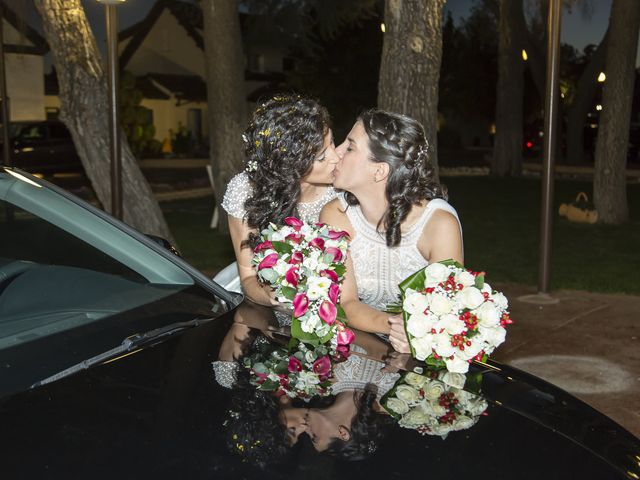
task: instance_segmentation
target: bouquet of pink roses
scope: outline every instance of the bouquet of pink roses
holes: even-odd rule
[[[346,318],[339,304],[340,292],[340,285],[346,270],[345,263],[348,244],[348,232],[333,230],[330,226],[319,223],[310,225],[294,217],[286,217],[284,226],[279,227],[273,224],[261,232],[261,242],[255,247],[253,260],[259,280],[269,285],[275,290],[276,298],[279,302],[292,305],[292,336],[302,341],[316,345],[331,342],[334,350],[347,350],[354,337],[353,332],[346,327]]]
[[[451,372],[466,373],[472,360],[484,360],[498,346],[505,341],[506,326],[512,323],[508,310],[508,301],[502,293],[493,290],[484,279],[484,273],[467,270],[453,259],[431,264],[410,276],[400,284],[402,306],[396,306],[396,311],[403,314],[407,336],[413,357],[425,361],[430,365],[445,368]]]

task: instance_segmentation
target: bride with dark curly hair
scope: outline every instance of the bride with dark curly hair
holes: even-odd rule
[[[371,110],[362,114],[357,120],[345,141],[336,149],[341,159],[334,172],[333,186],[345,192],[325,206],[321,214],[321,221],[347,231],[351,239],[347,271],[341,293],[341,303],[352,327],[365,331],[388,334],[392,345],[399,352],[408,353],[409,349],[401,317],[385,313],[385,306],[397,301],[399,293],[398,284],[407,276],[430,263],[452,258],[463,263],[462,229],[456,211],[447,203],[445,189],[433,179],[433,170],[428,160],[428,147],[422,125],[409,117],[379,110]]]
[[[318,222],[320,211],[325,204],[335,198],[335,193],[331,185],[333,169],[338,160],[333,140],[329,115],[325,108],[314,100],[298,95],[281,94],[273,97],[261,104],[254,112],[243,136],[246,156],[245,171],[232,178],[227,187],[222,206],[228,214],[229,229],[237,261],[218,274],[214,280],[231,290],[237,290],[241,287],[246,296],[254,302],[264,305],[277,305],[270,288],[260,284],[251,262],[253,254],[252,248],[258,243],[259,233],[272,222],[280,225],[287,216],[295,216],[312,223]]]

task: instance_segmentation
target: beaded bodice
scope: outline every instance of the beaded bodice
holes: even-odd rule
[[[402,236],[400,244],[395,247],[387,247],[384,232],[376,232],[376,226],[369,223],[364,216],[359,206],[348,206],[343,195],[339,195],[340,201],[353,228],[354,235],[350,245],[350,254],[353,262],[359,297],[362,302],[380,310],[385,310],[387,305],[398,301],[400,292],[397,285],[408,276],[428,264],[427,260],[421,255],[417,245],[424,228],[432,214],[439,209],[445,210],[458,218],[455,209],[445,201],[440,199],[431,200],[420,217]]]
[[[252,187],[247,174],[243,172],[231,178],[223,199],[222,206],[227,213],[232,216],[241,219],[245,217],[245,203],[252,193]],[[309,223],[315,223],[319,221],[320,213],[324,205],[336,197],[336,192],[332,187],[328,187],[323,195],[315,201],[306,203],[298,203],[298,213],[301,219]]]

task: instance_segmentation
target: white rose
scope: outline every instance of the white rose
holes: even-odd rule
[[[429,307],[430,311],[439,316],[447,314],[451,312],[453,306],[453,302],[444,294],[433,293],[428,296]]]
[[[457,272],[455,276],[455,280],[456,284],[461,284],[465,287],[471,286],[475,284],[475,276],[465,270]]]
[[[272,267],[280,276],[284,276],[287,271],[291,268],[291,265],[283,261],[279,260],[274,267]]]
[[[455,373],[459,373],[463,374],[467,373],[469,369],[469,362],[464,360],[455,355],[452,359],[446,358],[445,360],[446,366],[448,371]]]
[[[434,335],[434,344],[433,348],[440,357],[447,358],[456,353],[457,349],[451,345],[451,340],[448,334],[442,334]]]
[[[314,232],[312,227],[308,224],[305,222],[302,226],[299,231],[304,237],[308,238],[312,236]]]
[[[445,384],[451,387],[462,389],[466,381],[466,377],[464,374],[451,372],[448,371],[442,375],[441,381]]]
[[[493,327],[499,325],[500,321],[501,315],[495,305],[491,302],[484,302],[478,309],[474,311],[479,320],[479,326],[489,327]]]
[[[450,274],[450,268],[440,263],[432,263],[425,268],[425,273],[426,275],[424,284],[425,288],[434,287],[448,278]]]
[[[443,328],[449,335],[456,335],[461,333],[466,327],[465,323],[456,315],[449,314],[442,317],[437,323],[434,328],[439,332]]]
[[[427,378],[421,375],[412,372],[408,372],[404,378],[405,382],[410,385],[417,388],[422,388],[425,384],[427,382]]]
[[[407,289],[405,293],[405,298],[403,302],[403,310],[410,314],[422,314],[427,309],[428,305],[428,301],[426,296],[422,293],[417,292],[411,289]]]
[[[447,412],[446,408],[440,405],[437,401],[426,403],[422,406],[425,413],[435,419],[437,424],[437,418],[438,418],[446,414]]]
[[[428,334],[423,337],[414,339],[410,342],[415,351],[416,359],[420,360],[424,360],[430,356],[433,352],[433,335]]]
[[[479,396],[475,396],[471,398],[465,406],[465,410],[467,410],[470,414],[474,416],[478,416],[485,412],[488,406],[488,405],[485,399]]]
[[[425,394],[425,398],[430,401],[434,401],[438,400],[445,390],[445,387],[443,383],[439,381],[432,381],[423,387]]]
[[[312,272],[317,272],[319,269],[319,263],[321,252],[315,249],[310,251],[307,255],[304,256],[303,260],[302,265],[308,269]]]
[[[453,430],[457,431],[467,429],[474,425],[478,419],[473,419],[468,416],[464,415],[457,415],[456,419],[452,425]]]
[[[403,415],[399,423],[401,427],[402,426],[410,428],[414,428],[427,423],[428,421],[428,416],[421,408],[416,408]]]
[[[409,318],[407,322],[407,326],[406,331],[415,337],[420,338],[431,332],[431,328],[432,329],[436,323],[437,317],[430,314],[427,315],[420,313],[416,314],[412,314]]]
[[[306,318],[301,320],[301,328],[304,332],[309,333],[313,333],[316,327],[320,321],[320,317],[316,314],[311,314]]]
[[[476,336],[471,339],[471,345],[465,347],[465,349],[458,352],[456,355],[463,360],[467,361],[472,359],[479,354],[483,347],[483,342],[478,340]]]
[[[479,327],[479,331],[483,338],[486,343],[490,346],[494,348],[504,342],[506,337],[506,331],[503,327],[499,326],[487,328],[480,325]],[[488,349],[484,349],[489,353]]]
[[[493,290],[492,291],[492,287],[487,283],[485,281],[481,290],[483,293],[487,293],[491,295]]]
[[[498,292],[493,295],[492,294],[492,299],[499,309],[503,310],[507,310],[508,308],[508,301],[505,295],[500,292]]]
[[[399,398],[389,398],[387,400],[386,407],[390,409],[394,412],[403,415],[409,411],[409,407],[407,403],[403,400]]]
[[[331,327],[330,325],[324,322],[320,322],[318,323],[320,324],[316,325],[315,332],[319,337],[323,337],[328,334]]]
[[[444,439],[452,430],[451,426],[449,424],[443,423],[444,424],[440,424],[434,425],[435,426],[431,429],[431,433],[434,435],[440,436]]]
[[[469,309],[474,309],[480,306],[485,300],[482,292],[475,287],[471,286],[464,289],[457,294],[457,299],[462,306]]]
[[[409,385],[401,385],[396,388],[395,396],[399,398],[404,401],[409,405],[414,405],[418,403],[420,399],[419,393],[417,389]]]

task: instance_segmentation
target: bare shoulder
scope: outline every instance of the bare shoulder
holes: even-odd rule
[[[438,209],[434,211],[426,225],[425,232],[430,231],[435,232],[439,235],[447,233],[459,234],[460,230],[459,222],[455,215],[443,209]]]
[[[463,261],[462,239],[460,226],[457,217],[449,212],[438,208],[431,216],[429,220],[426,224],[418,244],[418,248],[424,257],[430,262],[434,262],[452,258],[462,263]]]
[[[335,198],[324,206],[320,214],[320,220],[321,222],[346,231],[351,235],[353,235],[353,229],[349,220],[339,199]]]

